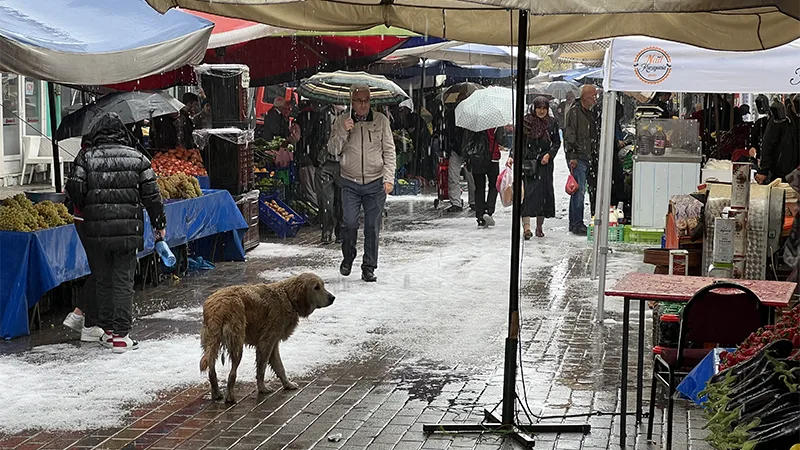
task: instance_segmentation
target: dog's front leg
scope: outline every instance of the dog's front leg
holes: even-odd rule
[[[267,364],[269,360],[269,357],[272,352],[274,345],[264,350],[258,348],[256,353],[257,387],[259,394],[268,394],[274,392],[274,390],[269,388],[265,385],[265,373]]]
[[[282,382],[284,388],[288,390],[293,390],[298,388],[297,384],[294,383],[287,378],[280,354],[279,349],[279,343],[275,343],[274,347],[270,356],[269,363],[273,370]]]

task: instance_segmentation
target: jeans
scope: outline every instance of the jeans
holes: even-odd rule
[[[84,244],[91,271],[90,278],[95,278],[98,315],[97,325],[106,330],[111,330],[115,333],[124,336],[128,334],[131,328],[134,290],[134,275],[137,261],[136,250],[122,251],[109,250],[96,241],[90,240]]]
[[[499,175],[499,163],[492,162],[490,167],[487,173],[474,173],[475,187],[475,211],[477,220],[481,220],[484,214],[492,216],[495,210],[498,193],[496,187],[496,182]],[[485,191],[488,178],[488,192]]]
[[[96,277],[90,274],[84,282],[79,291],[76,306],[84,313],[85,320],[84,326],[89,329],[97,324],[98,316],[98,311],[96,287]],[[75,220],[74,225],[78,235],[84,247],[87,245],[83,227],[83,221]]]
[[[569,208],[569,219],[570,229],[580,226],[584,226],[584,205],[586,188],[587,174],[589,166],[588,161],[578,160],[577,166],[572,170],[572,174],[579,186],[578,190],[571,196]]]
[[[341,188],[343,216],[343,236],[342,249],[345,266],[351,267],[357,255],[356,245],[357,241],[359,224],[359,215],[363,207],[364,217],[364,252],[362,270],[374,271],[378,265],[378,241],[381,224],[381,217],[387,197],[382,178],[363,186],[345,179],[341,179]]]
[[[464,206],[461,197],[461,193],[460,176],[464,160],[461,155],[451,152],[449,156],[448,177],[448,190],[451,205],[462,207]],[[475,194],[474,179],[472,173],[465,169],[465,175],[468,185],[468,201],[469,205],[475,204]]]
[[[338,239],[342,223],[342,208],[340,178],[340,166],[338,162],[332,161],[325,161],[316,171],[316,177],[317,197],[320,211],[322,226],[322,232],[324,236],[331,236],[333,233]]]

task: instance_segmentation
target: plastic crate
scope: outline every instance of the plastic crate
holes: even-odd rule
[[[623,242],[624,238],[625,231],[623,225],[619,225],[608,228],[608,242]],[[594,226],[592,223],[587,229],[587,238],[589,242],[594,241]]]
[[[306,221],[303,217],[295,212],[278,197],[261,194],[259,198],[259,220],[266,225],[281,238],[294,237]],[[279,214],[266,204],[271,201],[275,201],[280,207],[285,209],[289,213],[295,217],[287,221]]]
[[[640,228],[635,228],[630,225],[626,225],[624,233],[625,242],[646,244],[651,245],[660,245],[663,233],[663,230],[646,229]]]
[[[407,180],[401,180],[399,179],[395,181],[393,190],[391,195],[419,195],[421,191],[421,185],[420,181],[415,179]]]
[[[653,341],[656,345],[661,347],[676,348],[678,343],[678,339],[680,328],[680,319],[685,303],[660,302],[655,305],[653,316],[653,330],[654,332]]]

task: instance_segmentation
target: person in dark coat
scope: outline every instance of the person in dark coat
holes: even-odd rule
[[[98,324],[105,332],[100,339],[102,345],[112,348],[115,354],[138,348],[138,343],[129,337],[132,315],[134,273],[137,260],[137,251],[143,248],[143,206],[147,211],[157,239],[165,235],[166,219],[162,199],[150,161],[141,153],[133,148],[124,124],[116,113],[105,113],[91,124],[87,137],[88,148],[78,154],[66,186],[67,194],[82,215],[82,241],[94,279],[98,305]]]
[[[175,122],[175,126],[177,131],[177,145],[187,149],[197,148],[194,142],[193,133],[195,127],[193,117],[200,111],[199,102],[199,97],[193,93],[187,92],[182,97],[182,102],[185,106],[180,110],[179,115]]]
[[[548,101],[545,97],[539,96],[534,99],[533,107],[525,117],[524,128],[526,144],[524,158],[518,158],[517,163],[522,164],[524,195],[522,206],[523,236],[528,241],[533,235],[531,228],[531,217],[536,217],[536,237],[545,237],[542,228],[545,218],[555,218],[555,201],[553,177],[553,163],[561,143],[558,122],[548,114]],[[506,164],[510,167],[514,161],[512,152]]]
[[[500,143],[504,141],[504,127],[481,131],[476,133],[466,129],[463,140],[467,161],[474,178],[475,188],[475,215],[479,227],[489,227],[495,225],[494,215],[498,193],[496,186],[496,181],[499,175]],[[488,181],[488,191],[486,187]]]
[[[790,172],[797,168],[800,161],[800,150],[795,125],[787,113],[785,104],[775,100],[771,106],[771,118],[765,129],[762,145],[762,153],[756,180],[759,184],[767,184],[778,178],[784,179]]]

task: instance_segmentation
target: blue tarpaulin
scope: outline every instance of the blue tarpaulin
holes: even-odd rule
[[[33,77],[41,80],[80,85],[102,85],[124,82],[163,72],[189,64],[197,64],[203,60],[213,25],[210,21],[179,11],[171,11],[164,15],[159,14],[143,0],[0,0],[0,72],[10,72]]]
[[[3,262],[0,272],[0,337],[9,339],[29,334],[28,310],[34,306],[45,293],[64,282],[80,278],[90,273],[85,253],[74,226],[70,225],[29,233],[0,231],[0,258]],[[167,243],[173,248],[187,243],[213,239],[218,233],[216,259],[242,261],[245,257],[242,241],[248,226],[228,191],[208,190],[202,197],[167,203],[165,207],[167,218]],[[154,247],[153,232],[150,226],[145,226],[145,249],[139,253],[139,258],[151,254]],[[213,241],[200,246],[201,255],[210,260]]]

